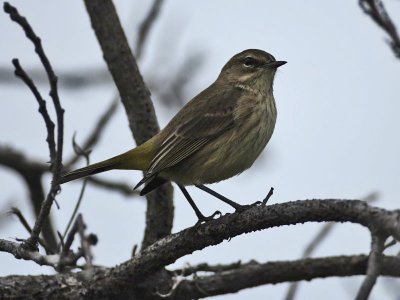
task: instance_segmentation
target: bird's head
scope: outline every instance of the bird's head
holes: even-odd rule
[[[287,63],[284,61],[277,61],[274,56],[264,51],[256,49],[248,49],[233,56],[224,66],[218,78],[218,81],[233,84],[239,84],[249,86],[263,86],[266,88],[272,88],[274,76],[277,68]]]

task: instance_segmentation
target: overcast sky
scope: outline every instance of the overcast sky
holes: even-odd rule
[[[226,61],[234,54],[248,48],[259,48],[271,53],[279,60],[285,60],[289,63],[278,70],[274,88],[278,111],[278,119],[274,134],[263,155],[253,168],[238,176],[212,186],[215,190],[243,204],[261,200],[272,186],[276,189],[271,203],[314,198],[359,198],[376,191],[381,195],[375,204],[390,209],[399,208],[400,184],[400,148],[399,129],[400,61],[396,59],[385,41],[386,35],[359,9],[357,0],[323,1],[171,1],[166,2],[155,26],[140,65],[146,79],[167,80],[170,72],[176,70],[185,58],[195,53],[203,53],[204,63],[186,88],[187,101],[215,80]],[[11,1],[28,19],[40,38],[56,72],[82,73],[91,68],[102,69],[105,65],[82,1],[42,1]],[[128,199],[115,193],[88,187],[81,209],[89,231],[98,234],[99,243],[94,249],[95,263],[110,266],[128,260],[133,245],[142,241],[146,207],[143,198]],[[202,262],[225,263],[255,259],[261,262],[299,258],[304,248],[322,225],[317,223],[266,230],[242,236],[182,258],[173,267]],[[13,146],[33,158],[47,162],[48,154],[43,121],[37,112],[37,105],[31,93],[15,79],[16,84],[0,83],[0,144]],[[60,88],[60,97],[65,110],[65,158],[72,154],[71,137],[76,130],[78,141],[82,141],[114,95],[115,89],[111,83],[84,89]],[[11,68],[11,58],[18,57],[25,68],[40,68],[32,46],[19,27],[0,12],[1,55],[0,66]],[[314,256],[368,253],[370,241],[368,230],[356,225],[340,223]],[[135,146],[122,106],[91,155],[91,161],[102,160]],[[353,299],[362,276],[347,279],[333,278],[302,283],[298,299]],[[0,167],[1,210],[9,202],[19,207],[33,224],[33,219],[24,184],[18,176]],[[128,37],[134,41],[137,25],[146,14],[150,1],[127,1],[115,1]],[[52,214],[58,229],[63,231],[79,193],[80,182],[64,185],[62,194],[57,197],[62,209],[53,209]],[[10,254],[0,253],[0,275],[52,273],[51,269],[40,267],[30,262],[15,260]],[[282,299],[287,289],[287,283],[245,290],[237,294],[221,296],[214,299]],[[175,190],[175,216],[173,232],[177,232],[196,223],[196,217],[179,191]],[[232,212],[231,208],[196,189],[188,188],[202,211],[207,214],[217,210]],[[27,237],[21,225],[12,218],[1,230],[1,238]],[[155,109],[163,127],[179,107],[167,107],[159,102],[154,91]],[[123,180],[133,186],[140,180],[140,172],[113,171],[103,177]],[[400,2],[385,1],[389,13],[400,27]],[[395,296],[386,291],[388,286],[381,280],[372,292],[376,299]],[[43,94],[47,94],[48,86],[40,85]]]

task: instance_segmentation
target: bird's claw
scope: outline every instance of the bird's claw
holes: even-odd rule
[[[255,206],[258,206],[262,204],[262,202],[260,201],[256,201],[255,203],[247,205],[239,205],[235,207],[235,211],[238,212],[242,212],[251,208]]]

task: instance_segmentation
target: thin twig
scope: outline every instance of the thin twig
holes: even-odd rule
[[[139,31],[138,38],[136,46],[136,58],[139,59],[141,58],[143,50],[145,44],[149,33],[153,25],[159,14],[163,0],[154,0],[151,8],[148,14],[144,20],[142,22],[139,27]]]
[[[135,257],[138,247],[138,246],[136,243],[133,247],[131,254],[131,257]]]
[[[105,128],[107,126],[117,110],[119,102],[119,97],[115,96],[111,103],[100,117],[93,128],[92,131],[82,145],[81,149],[86,152],[90,150],[98,143]],[[82,155],[76,154],[65,164],[65,168],[69,169],[72,165],[76,163]]]
[[[49,171],[49,166],[44,163],[38,162],[27,158],[25,154],[12,148],[0,146],[0,164],[17,172],[23,179],[29,191],[30,201],[33,207],[36,216],[39,214],[43,200],[45,196],[43,187],[42,178],[44,173]],[[42,235],[49,249],[55,251],[57,244],[57,239],[52,225],[51,216],[48,216],[43,228]]]
[[[12,254],[15,258],[20,259],[29,260],[34,262],[40,265],[45,265],[50,266],[57,270],[57,269],[62,261],[63,265],[74,266],[77,260],[77,255],[71,255],[67,257],[61,257],[60,255],[56,254],[47,255],[43,255],[36,251],[31,251],[20,246],[20,244],[15,242],[0,239],[0,251],[5,252]]]
[[[48,144],[50,156],[50,162],[54,162],[56,154],[56,147],[54,137],[54,130],[55,126],[49,115],[46,105],[46,101],[43,98],[30,77],[24,70],[21,66],[18,59],[13,59],[12,62],[15,68],[15,75],[20,78],[29,88],[34,95],[39,105],[39,112],[42,116],[44,120],[47,130],[47,136],[46,140]]]
[[[267,203],[269,199],[270,199],[274,192],[274,188],[272,187],[271,187],[267,195],[262,202],[262,204],[264,207]]]
[[[181,106],[187,101],[185,93],[185,89],[189,84],[194,79],[205,59],[205,55],[199,52],[195,52],[185,56],[185,57],[173,75],[169,71],[166,78],[162,78],[158,79],[155,75],[152,81],[150,80],[148,83],[149,87],[152,92],[157,92],[160,96],[160,100],[166,105],[175,105]]]
[[[19,14],[16,8],[12,6],[6,1],[4,4],[4,11],[9,14],[10,18],[15,22],[21,26],[29,40],[34,44],[35,51],[38,55],[47,74],[50,86],[50,92],[49,94],[52,99],[55,108],[57,120],[57,148],[54,160],[51,161],[52,167],[53,177],[49,193],[42,205],[30,237],[26,241],[23,245],[31,249],[37,249],[37,242],[45,221],[49,215],[52,204],[59,189],[59,185],[57,182],[61,171],[62,163],[63,135],[63,118],[64,110],[61,106],[58,94],[57,83],[57,78],[47,57],[42,47],[40,38],[36,35],[26,19]]]
[[[371,231],[371,251],[369,256],[367,269],[366,276],[361,286],[355,299],[358,300],[366,300],[368,299],[373,287],[375,284],[379,275],[380,275],[383,256],[384,245],[387,237],[377,232]]]
[[[76,232],[77,234],[78,228],[78,222],[76,218],[74,224],[71,229],[68,233],[65,239],[64,235],[61,240],[62,241],[64,240],[65,242],[61,252],[62,252],[62,255],[65,256],[67,255],[71,247],[75,237]]]
[[[359,0],[359,4],[364,13],[370,16],[373,21],[380,27],[389,35],[390,39],[389,43],[396,57],[400,59],[400,38],[397,31],[396,27],[387,12],[382,1],[380,0]]]
[[[139,193],[137,190],[133,190],[132,186],[129,185],[125,183],[119,182],[110,181],[110,180],[99,177],[98,177],[92,176],[94,177],[88,177],[88,183],[89,183],[95,186],[109,190],[119,192],[124,195],[127,196],[135,195],[139,195]]]
[[[86,236],[84,232],[86,228],[86,226],[83,220],[82,214],[77,215],[77,220],[78,232],[80,236],[81,242],[81,248],[83,249],[83,253],[86,261],[86,264],[85,269],[89,269],[93,267],[92,260],[92,255],[90,249],[91,244]]]
[[[65,230],[63,235],[63,239],[61,240],[64,240],[71,225],[74,220],[77,213],[81,204],[86,187],[87,183],[87,179],[85,178],[82,185],[80,193],[72,214]],[[76,143],[75,138],[75,134],[73,137],[73,148],[75,152],[78,156],[83,156],[86,160],[86,164],[87,166],[91,163],[90,162],[89,156],[90,152],[85,151]]]
[[[29,224],[26,219],[23,215],[21,211],[17,208],[15,207],[11,207],[9,214],[15,215],[18,219],[29,234],[31,234],[32,230],[31,226]],[[40,245],[44,248],[47,254],[52,254],[55,252],[51,249],[46,245],[45,241],[40,238],[39,237],[38,241]]]

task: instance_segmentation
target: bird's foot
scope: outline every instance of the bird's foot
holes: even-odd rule
[[[196,226],[207,222],[215,219],[216,216],[220,217],[223,214],[218,210],[213,213],[213,214],[209,216],[205,216],[202,214],[197,215],[198,219],[198,220],[195,225]]]
[[[236,212],[242,212],[251,208],[255,206],[258,206],[262,204],[262,202],[260,201],[256,201],[255,203],[247,205],[242,205],[238,204],[234,207]]]
[[[236,212],[242,212],[255,206],[265,206],[273,194],[275,188],[271,187],[266,197],[261,201],[257,201],[252,204],[248,205],[241,205],[237,203],[232,207],[234,207]]]

